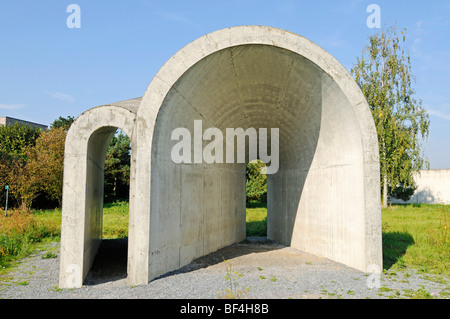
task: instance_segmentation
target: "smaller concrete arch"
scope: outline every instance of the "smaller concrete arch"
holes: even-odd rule
[[[61,255],[60,268],[60,286],[65,288],[80,287],[93,262],[101,241],[102,233],[102,224],[104,169],[105,157],[109,142],[119,128],[128,135],[133,145],[134,135],[134,125],[137,107],[141,99],[134,99],[107,105],[101,106],[88,110],[78,117],[71,126],[66,137],[64,172],[63,194],[71,194],[71,196],[63,196],[62,209],[62,223],[61,246],[64,251]],[[134,179],[133,165],[131,165],[130,179]]]

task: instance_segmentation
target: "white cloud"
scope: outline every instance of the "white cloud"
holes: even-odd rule
[[[23,104],[6,104],[0,103],[0,109],[10,110],[14,110],[23,108],[26,106]]]
[[[440,118],[446,120],[450,120],[450,113],[445,113],[437,110],[433,110],[429,109],[427,110],[429,114]]]
[[[418,38],[414,38],[413,43],[411,47],[411,50],[414,55],[418,57],[422,57],[423,56],[423,52],[422,54],[420,47],[422,43],[422,38],[416,37]]]
[[[73,96],[59,92],[50,92],[46,91],[45,93],[54,98],[59,100],[71,103],[75,101],[75,99]]]
[[[181,15],[177,13],[167,12],[154,11],[153,13],[154,13],[165,19],[173,21],[179,23],[187,25],[190,25],[198,27],[200,25],[199,24],[192,20]]]

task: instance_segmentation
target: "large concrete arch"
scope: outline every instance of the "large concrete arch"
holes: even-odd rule
[[[372,263],[382,268],[378,146],[376,132],[368,106],[359,88],[345,69],[326,51],[301,36],[276,28],[260,26],[244,26],[220,30],[204,36],[186,46],[168,60],[151,82],[136,111],[133,129],[133,173],[130,213],[128,260],[128,281],[130,285],[145,284],[156,277],[187,264],[194,259],[245,238],[245,163],[212,163],[176,164],[171,159],[171,150],[176,142],[171,140],[172,130],[182,127],[194,134],[194,120],[202,120],[203,128],[214,127],[223,131],[227,128],[279,128],[279,171],[268,177],[268,237],[284,244],[340,262],[363,271]],[[68,279],[65,274],[59,282],[62,287]],[[83,261],[83,268],[88,269],[88,261]]]

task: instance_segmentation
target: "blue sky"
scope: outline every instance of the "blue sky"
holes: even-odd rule
[[[378,4],[381,10],[381,25],[387,27],[394,24],[408,29],[407,44],[411,56],[416,83],[417,96],[429,112],[431,121],[430,136],[424,144],[425,154],[433,169],[450,168],[450,4],[449,0],[417,1],[382,1],[370,0],[320,1],[280,0],[178,1],[130,0],[126,1],[82,0],[16,0],[12,1],[0,0],[0,116],[10,116],[48,125],[60,116],[77,116],[94,106],[141,96],[156,73],[169,58],[181,48],[204,34],[231,26],[256,24],[282,28],[306,37],[329,52],[349,70],[361,54],[370,34],[381,30],[368,28],[366,22],[369,15],[366,11],[368,4]],[[66,21],[70,14],[65,11],[72,2],[80,6],[81,28],[68,29]]]

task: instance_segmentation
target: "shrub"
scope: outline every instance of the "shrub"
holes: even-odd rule
[[[26,255],[31,249],[31,244],[42,241],[45,238],[59,235],[60,231],[56,226],[54,227],[39,221],[31,214],[23,211],[12,211],[8,217],[1,215],[0,220],[0,262],[9,259],[10,257]]]
[[[266,165],[258,160],[259,161],[249,163],[247,166],[246,175],[246,198],[247,202],[257,201],[262,202],[267,202],[267,175],[260,173],[260,169]]]

